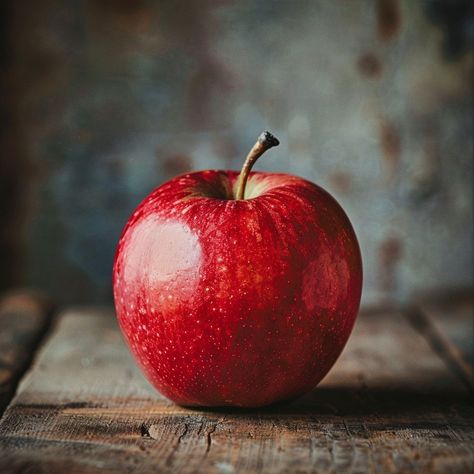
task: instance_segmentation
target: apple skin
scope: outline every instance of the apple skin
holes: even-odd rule
[[[317,185],[297,177],[283,174],[250,173],[245,200],[229,199],[239,174],[232,171],[203,171],[176,177],[154,190],[138,207],[126,225],[117,248],[113,272],[114,299],[119,323],[125,339],[147,378],[161,393],[178,404],[186,406],[226,406],[257,407],[296,397],[313,389],[334,364],[350,335],[359,307],[362,282],[362,263],[358,243],[349,219],[334,198]]]

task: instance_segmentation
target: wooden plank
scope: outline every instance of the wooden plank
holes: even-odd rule
[[[24,290],[4,295],[0,299],[0,417],[11,399],[21,376],[29,365],[36,349],[46,331],[52,312],[52,305],[44,297]]]
[[[409,309],[408,314],[417,329],[427,337],[432,347],[458,375],[470,389],[474,392],[474,304],[472,292],[455,295],[442,293],[436,297],[422,298],[416,308]]]
[[[412,328],[404,316],[395,312],[362,314],[346,349],[334,369],[317,390],[294,402],[261,410],[246,411],[242,410],[189,410],[173,405],[154,391],[135,367],[121,339],[114,319],[110,313],[95,311],[70,311],[62,317],[54,332],[37,359],[34,367],[21,383],[17,395],[0,423],[0,468],[12,472],[34,471],[79,473],[112,472],[146,473],[150,472],[215,473],[251,472],[471,472],[474,466],[474,409],[470,395],[462,383],[432,350],[426,340]]]

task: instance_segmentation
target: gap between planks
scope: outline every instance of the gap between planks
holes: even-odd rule
[[[442,330],[435,320],[423,306],[413,305],[404,308],[403,312],[415,328],[422,336],[426,338],[434,352],[438,354],[443,359],[447,365],[460,379],[473,394],[474,392],[474,368],[468,360],[466,360],[462,352]],[[474,334],[468,330],[465,337],[469,338],[474,337]]]
[[[53,316],[53,304],[44,297],[32,291],[20,290],[5,294],[0,297],[0,418],[14,395],[22,377],[32,364],[36,352],[42,342],[46,340]]]

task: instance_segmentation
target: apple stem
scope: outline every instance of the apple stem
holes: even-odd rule
[[[259,157],[269,149],[280,144],[279,140],[268,131],[264,131],[258,138],[256,142],[248,154],[241,171],[238,177],[236,191],[236,199],[240,200],[244,199],[246,186],[249,174],[253,166]]]

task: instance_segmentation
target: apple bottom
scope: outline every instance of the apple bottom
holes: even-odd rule
[[[175,329],[179,335],[164,355],[165,341],[151,337],[139,339],[135,336],[141,331],[133,331],[133,321],[121,321],[122,329],[132,352],[146,377],[157,390],[177,404],[187,407],[222,407],[229,406],[254,408],[294,399],[314,389],[331,368],[341,352],[352,329],[353,320],[326,316],[319,318],[313,316],[312,321],[326,321],[324,325],[317,323],[312,328],[305,325],[298,326],[291,318],[282,318],[286,328],[280,330],[269,324],[254,328],[233,328],[190,331],[175,325]],[[216,343],[216,337],[222,331],[228,332],[224,342]],[[150,326],[147,334],[154,334]]]

